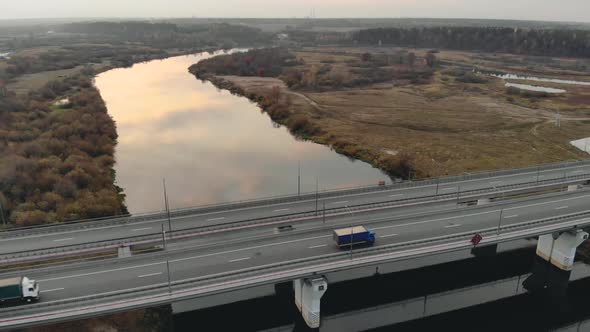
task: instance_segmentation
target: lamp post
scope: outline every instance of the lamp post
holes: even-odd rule
[[[497,236],[501,235],[500,234],[500,229],[503,216],[503,208],[500,212],[500,214],[497,230]]]
[[[435,198],[439,197],[438,196],[439,189],[440,177],[437,177],[436,189]]]
[[[166,236],[165,232],[166,233],[164,228],[164,224],[160,225],[162,226],[162,235],[163,245],[163,249],[166,250],[167,245],[166,240]]]
[[[168,225],[169,226],[168,228],[170,233],[172,232],[171,223],[171,219],[170,215],[169,204],[167,195],[165,177],[163,180],[164,197],[164,201],[167,215]]]
[[[318,183],[319,181],[317,175],[316,178],[316,187],[315,204],[315,214],[317,217],[318,213]]]
[[[301,171],[300,162],[298,162],[298,197],[299,197],[301,192],[300,188],[301,189],[300,185],[301,177]]]
[[[3,207],[1,199],[0,202],[0,215],[2,219],[3,225],[5,226],[7,225],[5,217]]]
[[[353,249],[353,231],[354,227],[351,223],[350,231],[351,229],[350,238],[350,258],[352,261]],[[353,213],[349,206],[347,205],[345,205],[345,207],[350,213],[352,217]]]
[[[168,285],[168,289],[169,295],[171,292],[171,279],[170,274],[169,261],[167,258],[166,262],[167,274]]]

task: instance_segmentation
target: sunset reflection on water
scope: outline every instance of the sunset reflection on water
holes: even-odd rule
[[[118,185],[124,188],[127,198],[126,202],[131,212],[157,211],[163,208],[162,178],[166,178],[171,208],[175,208],[297,193],[297,163],[301,163],[301,182],[302,192],[315,190],[316,175],[319,179],[320,189],[325,189],[375,184],[387,178],[380,171],[361,161],[353,162],[321,145],[295,140],[284,127],[275,128],[267,115],[261,113],[258,107],[245,99],[217,89],[209,83],[202,83],[188,72],[188,67],[209,55],[205,54],[184,56],[138,64],[130,68],[116,69],[100,74],[95,81],[108,108],[109,113],[116,121],[119,138],[115,156]]]

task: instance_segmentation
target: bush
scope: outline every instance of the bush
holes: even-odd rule
[[[479,75],[475,74],[471,72],[467,72],[463,75],[457,77],[456,80],[463,83],[469,83],[480,84],[487,83],[488,81],[489,80]]]
[[[316,131],[316,129],[306,116],[301,114],[297,114],[290,119],[287,125],[291,132],[296,134],[309,135],[313,135]]]
[[[14,215],[14,223],[19,226],[31,226],[40,225],[47,222],[47,215],[45,212],[38,210],[33,211],[29,211],[17,212]]]

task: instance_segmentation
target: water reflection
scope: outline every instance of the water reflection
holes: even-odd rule
[[[507,80],[523,80],[543,82],[558,83],[562,84],[583,85],[590,86],[590,82],[570,80],[557,79],[551,78],[538,77],[530,76],[524,76],[512,74],[504,74],[500,75],[491,75],[493,76]]]
[[[547,87],[539,86],[535,86],[526,84],[522,84],[506,82],[505,85],[507,87],[513,87],[518,88],[524,90],[540,92],[555,93],[564,93],[567,91],[566,90]]]
[[[96,83],[118,128],[119,138],[116,154],[117,183],[124,188],[127,195],[127,204],[133,213],[159,210],[163,206],[161,178],[166,178],[172,208],[297,193],[297,162],[301,162],[301,191],[314,191],[318,176],[320,189],[376,184],[387,176],[364,162],[352,162],[320,145],[295,140],[285,128],[273,126],[272,121],[248,100],[217,89],[209,83],[200,82],[187,72],[187,68],[210,54],[200,54],[153,61],[136,65],[131,68],[112,70],[97,76]]]

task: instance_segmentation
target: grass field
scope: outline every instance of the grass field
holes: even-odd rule
[[[274,86],[280,86],[283,93],[290,95],[293,112],[306,114],[322,131],[311,138],[315,141],[333,146],[343,153],[369,161],[383,168],[396,159],[409,157],[417,177],[436,176],[510,167],[519,167],[533,164],[583,158],[588,156],[569,144],[570,140],[590,136],[590,111],[587,106],[590,90],[589,86],[566,86],[567,93],[557,97],[535,98],[508,95],[502,79],[486,77],[487,82],[479,84],[462,83],[444,73],[444,68],[439,68],[429,84],[393,86],[390,82],[354,88],[344,88],[318,92],[309,90],[291,91],[278,78],[224,77],[248,91],[263,95]],[[367,49],[322,49],[314,48],[296,52],[297,57],[303,60],[306,67],[329,63],[338,70],[345,70],[349,62]],[[454,52],[448,55],[444,51],[437,54],[439,58],[466,61],[472,58],[469,54]],[[486,59],[486,68],[497,71],[505,65],[502,61],[495,63]],[[551,69],[545,74],[552,77],[569,78],[572,74],[557,76],[555,70]],[[561,113],[561,128],[556,128],[555,119],[558,109]],[[535,85],[553,86],[564,88],[561,84],[535,82]]]

